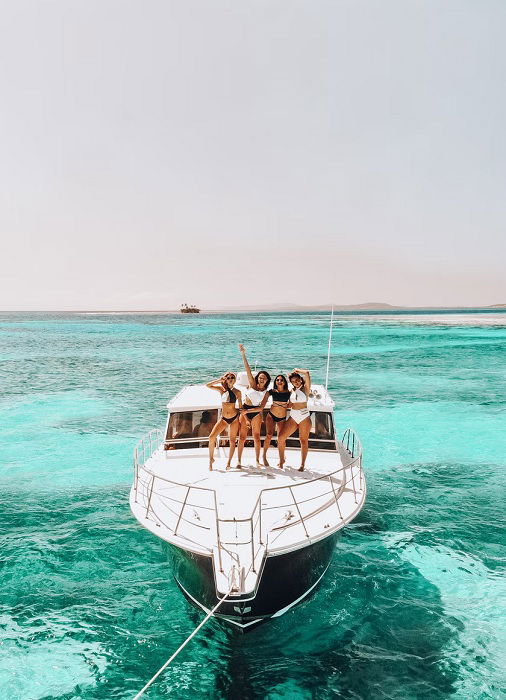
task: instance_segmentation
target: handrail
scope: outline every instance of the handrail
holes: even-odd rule
[[[360,448],[360,453],[356,456],[352,455],[352,462],[344,466],[342,465],[335,470],[326,474],[321,475],[312,479],[305,480],[297,484],[294,484],[291,488],[297,488],[331,476],[350,467],[358,461],[362,455],[362,446],[357,436],[355,442],[355,446]],[[188,483],[184,482],[180,482],[157,475],[155,476],[158,479],[177,486],[187,487]],[[280,490],[290,488],[286,486],[268,487],[262,490],[260,494],[266,491]],[[348,445],[349,443],[349,434],[355,432],[350,428],[348,428],[343,435],[343,439],[339,442],[344,446],[344,441],[348,434]],[[214,491],[216,490],[205,487],[191,485],[191,488],[206,491]],[[146,472],[152,475],[154,474],[142,464]],[[144,438],[141,438],[135,449],[137,449]],[[153,429],[150,433],[156,431],[160,433],[162,432],[158,429]],[[192,437],[191,441],[196,441]],[[348,447],[345,448],[349,451]]]
[[[209,443],[209,436],[192,436],[188,437],[166,438],[163,441],[165,445],[171,445],[195,443]],[[323,438],[309,437],[309,443],[321,443],[335,445],[335,438]],[[287,439],[287,441],[292,440],[299,440],[299,437],[291,435]],[[219,435],[219,437],[226,442],[230,438]],[[265,440],[267,436],[262,434],[260,437],[261,442]],[[249,435],[246,440],[252,442],[253,438]],[[240,439],[237,435],[236,440]],[[271,438],[274,440],[277,438]]]
[[[323,479],[330,478],[336,474],[354,466],[357,462],[361,462],[362,452],[362,447],[360,442],[354,431],[349,427],[343,435],[341,442],[343,446],[346,439],[346,448],[352,457],[352,461],[348,464],[344,466],[342,465],[332,472],[289,486],[283,485],[284,486],[268,487],[261,490],[259,494],[252,513],[254,513],[263,494],[268,491],[275,491],[285,489],[299,488]],[[144,467],[145,471],[152,476],[156,476],[157,479],[179,487],[187,488],[189,484],[182,482],[178,482],[155,474]],[[190,488],[202,491],[212,492],[216,498],[216,490],[208,488],[192,485]],[[153,433],[159,433],[161,436],[161,430],[155,429],[148,433],[148,437]],[[352,456],[355,446],[359,450],[356,457]],[[143,441],[143,437],[136,446],[136,452]],[[352,451],[349,450],[350,436],[352,439]],[[351,472],[354,486],[353,471],[354,470],[350,469]],[[360,463],[360,473],[362,471]]]
[[[242,545],[251,543],[252,562],[247,570],[255,572],[256,561],[261,548],[266,543],[263,516],[267,511],[294,506],[298,513],[298,519],[275,528],[277,530],[301,523],[306,536],[310,540],[310,535],[306,526],[308,519],[321,510],[322,506],[304,516],[299,507],[311,501],[329,496],[336,504],[340,519],[344,520],[339,503],[339,497],[348,484],[352,484],[355,503],[358,503],[355,477],[359,476],[359,489],[362,489],[363,480],[362,459],[362,446],[358,437],[353,429],[349,428],[344,432],[341,442],[336,439],[337,452],[345,450],[351,460],[346,464],[341,464],[334,471],[293,484],[268,487],[259,492],[250,516],[246,518],[234,519],[220,518],[218,514],[217,494],[215,489],[176,481],[156,474],[145,465],[152,453],[168,442],[159,429],[153,429],[139,440],[134,450],[134,492],[136,500],[140,482],[143,487],[143,495],[147,504],[145,517],[149,518],[150,512],[177,536],[181,521],[192,522],[183,516],[185,509],[191,507],[214,513],[220,572],[223,571],[222,552],[226,545]],[[157,516],[151,504],[155,483],[163,482],[177,488],[184,489],[185,495],[178,499],[158,491],[157,497],[179,503],[180,509],[170,510],[177,521],[176,525],[171,527]],[[250,523],[250,539],[245,542],[236,538],[233,542],[224,541],[221,536],[219,524],[232,523]],[[303,499],[296,497],[297,489],[324,480],[328,480],[330,487],[328,491]],[[267,493],[283,491],[291,496],[291,502],[267,506],[263,501]],[[211,505],[203,505],[191,502],[190,494],[192,490],[210,493]],[[338,474],[343,474],[336,492],[334,477]],[[149,475],[150,479],[141,479],[138,474],[141,466],[145,475]],[[206,437],[182,439],[186,441],[205,441]],[[209,526],[197,525],[208,530]],[[346,474],[348,468],[350,473]]]

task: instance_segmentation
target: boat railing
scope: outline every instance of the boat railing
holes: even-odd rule
[[[137,463],[135,467],[136,478],[134,484],[134,499],[137,504],[141,498],[141,504],[145,507],[144,518],[153,520],[156,526],[164,525],[174,536],[181,536],[182,525],[186,523],[197,530],[207,530],[216,529],[218,541],[220,536],[217,524],[217,512],[218,514],[216,490],[204,487],[181,483],[153,473],[142,465]],[[164,504],[163,512],[153,504],[154,497]],[[184,538],[191,541],[186,531]],[[141,471],[146,474],[147,478],[141,477]],[[193,518],[189,515],[190,509],[193,514]],[[197,538],[194,543],[199,543]]]
[[[134,484],[135,492],[137,493],[139,478],[139,466],[143,466],[152,454],[160,447],[163,442],[163,434],[161,430],[157,428],[154,428],[141,438],[134,448]]]
[[[361,443],[358,436],[352,428],[348,428],[343,435],[341,443],[345,447],[352,457],[362,453],[362,448]]]
[[[134,451],[134,492],[136,501],[141,490],[144,501],[146,518],[153,518],[158,526],[163,524],[175,536],[181,536],[181,525],[186,522],[185,539],[190,540],[189,533],[193,528],[215,530],[219,559],[219,569],[223,572],[222,549],[235,545],[249,545],[251,549],[251,561],[248,571],[255,572],[258,565],[258,554],[267,544],[269,532],[277,532],[301,523],[306,538],[310,538],[309,520],[334,501],[340,520],[345,521],[339,501],[346,489],[353,492],[354,503],[358,504],[358,498],[363,487],[362,447],[357,435],[352,429],[347,429],[338,445],[341,456],[341,465],[331,472],[291,485],[274,486],[260,491],[250,516],[245,518],[219,518],[216,490],[209,488],[182,483],[160,476],[145,468],[145,462],[164,442],[161,430],[154,429],[140,440]],[[153,495],[164,501],[168,515],[166,516],[153,508]],[[222,534],[230,525],[233,530],[233,536]],[[314,487],[319,481],[323,487],[314,494]],[[141,466],[148,479],[140,476]],[[280,518],[276,521],[276,513],[280,513]],[[243,534],[239,540],[239,528]],[[188,514],[193,511],[193,518]],[[307,488],[311,485],[312,492]],[[289,509],[295,509],[296,514]]]
[[[357,455],[352,461],[331,473],[303,482],[288,486],[263,489],[259,497],[263,499],[261,504],[262,524],[262,533],[267,535],[301,524],[306,538],[311,539],[311,534],[309,530],[309,523],[312,518],[334,503],[340,520],[344,523],[345,519],[340,504],[340,498],[348,487],[353,493],[354,504],[358,504],[362,480],[361,455]],[[286,494],[287,498],[269,505],[267,497],[270,493],[277,491],[277,495]],[[318,481],[323,487],[314,495],[307,495],[307,487],[310,483],[313,488]],[[284,510],[283,522],[276,521],[273,515],[277,510],[281,514]],[[263,524],[267,520],[271,522],[271,526],[267,529]],[[292,513],[291,508],[295,508],[296,514]]]

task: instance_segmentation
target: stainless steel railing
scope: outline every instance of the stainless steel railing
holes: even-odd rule
[[[260,548],[267,546],[269,533],[292,527],[300,523],[307,538],[311,539],[308,527],[311,518],[334,501],[340,520],[344,521],[339,499],[348,486],[352,489],[355,503],[358,504],[358,494],[363,490],[362,448],[359,438],[350,427],[337,444],[343,463],[332,472],[291,485],[276,486],[260,490],[249,518],[236,519],[220,518],[218,512],[217,495],[214,489],[177,482],[155,474],[145,467],[146,461],[164,442],[162,432],[157,429],[151,431],[139,441],[134,450],[134,492],[136,503],[140,489],[143,494],[146,518],[154,518],[156,523],[165,525],[174,536],[178,536],[183,521],[195,528],[215,529],[220,571],[223,571],[221,551],[233,545],[251,545],[251,563],[248,569],[255,571],[255,562]],[[249,523],[249,539],[224,539],[221,535],[221,528],[227,523]],[[294,506],[298,516],[276,527],[271,526],[267,531],[267,516],[274,510],[280,511]],[[164,521],[162,514],[153,510],[152,504],[153,494],[163,501],[174,503],[174,510],[168,507],[176,525]],[[208,512],[207,525],[190,521],[186,514],[191,509]],[[307,486],[317,482],[325,484],[329,487],[316,495],[308,495]],[[268,495],[276,492],[277,496],[287,494],[287,499],[272,505],[266,502]],[[176,491],[180,489],[183,495],[177,499],[176,493],[169,495],[157,491],[155,487],[160,485]],[[207,495],[208,505],[204,505],[194,498],[198,493]],[[306,505],[320,499],[321,505],[305,513]],[[188,532],[184,537],[189,542]],[[143,478],[139,477],[142,468]]]

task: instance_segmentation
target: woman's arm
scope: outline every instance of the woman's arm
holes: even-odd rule
[[[305,369],[296,368],[293,372],[298,372],[304,379],[304,386],[303,390],[306,395],[308,396],[311,390],[311,378],[309,370]]]
[[[247,373],[248,379],[250,385],[253,389],[257,389],[256,383],[252,373],[248,362],[243,344],[239,344],[239,349],[241,353],[244,366]]]
[[[264,396],[259,406],[260,409],[263,410],[266,404],[270,397],[270,395],[269,391],[267,391]]]
[[[270,393],[266,392],[261,402],[258,406],[254,407],[248,406],[247,404],[243,404],[243,405],[240,409],[243,413],[248,411],[260,413],[264,408],[267,402],[270,397]]]
[[[223,386],[223,378],[213,380],[205,385],[211,389],[219,391],[220,393],[224,393],[225,390]]]

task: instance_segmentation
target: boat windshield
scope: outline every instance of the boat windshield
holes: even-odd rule
[[[208,443],[207,439],[218,418],[218,409],[207,409],[206,410],[188,411],[179,412],[170,414],[166,437],[166,449],[180,449],[200,447],[205,447]],[[311,427],[309,439],[309,447],[318,450],[336,450],[333,414],[329,412],[319,411],[310,411]],[[299,447],[298,430],[287,440],[287,447]],[[225,427],[221,437],[221,445],[228,445],[228,431]],[[265,419],[269,411],[265,410],[261,430],[261,438],[265,437],[266,433]],[[250,434],[245,444],[248,446],[253,444]],[[272,442],[273,446],[277,445],[275,435]]]
[[[181,443],[172,443],[170,447],[180,449],[203,446],[200,442],[190,439],[193,438],[207,438],[218,419],[218,409],[205,409],[207,410],[188,411],[173,413],[170,414],[166,437],[166,441],[177,441],[181,440]]]

